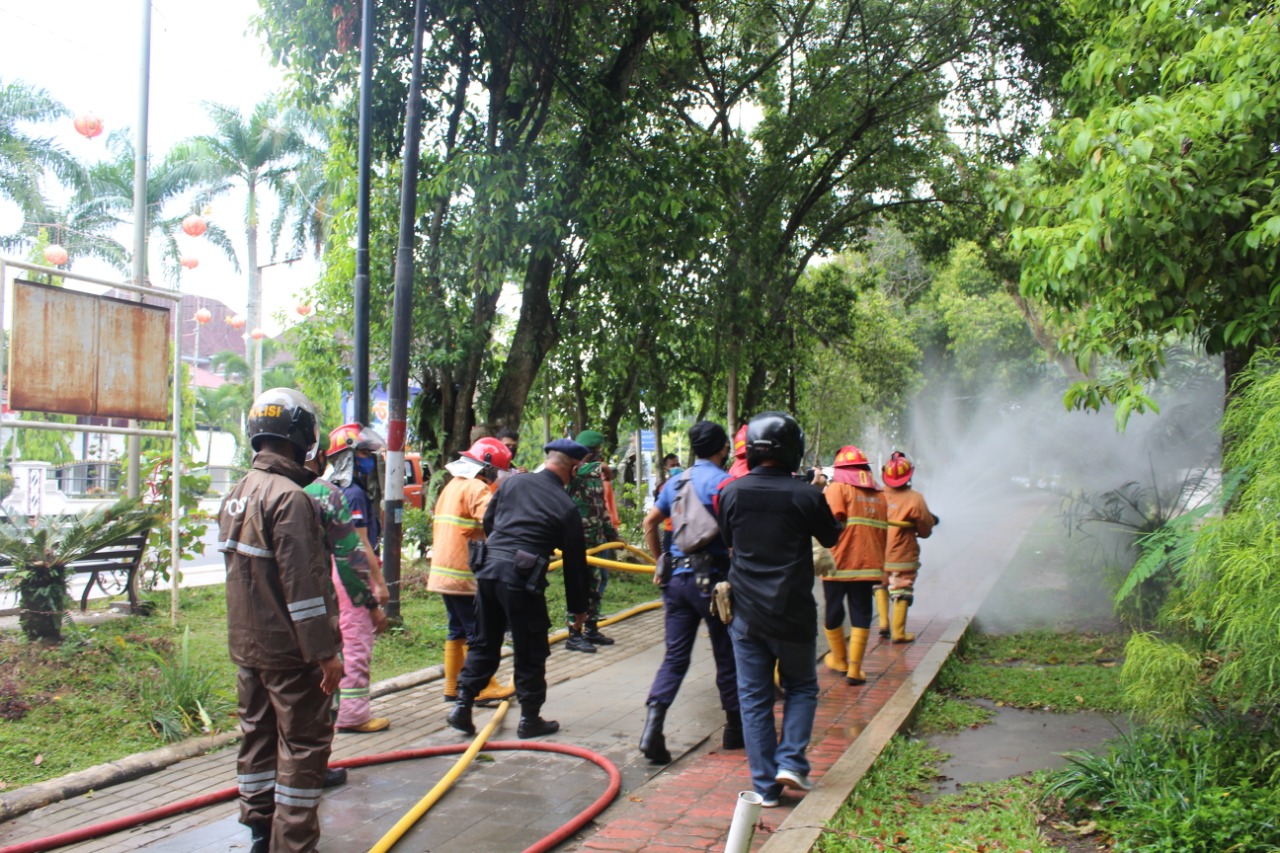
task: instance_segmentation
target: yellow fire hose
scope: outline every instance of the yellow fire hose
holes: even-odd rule
[[[501,702],[489,723],[478,733],[470,746],[458,759],[448,773],[371,848],[370,853],[385,853],[391,849],[410,828],[448,791],[469,765],[501,722],[510,706],[510,699]]]
[[[491,720],[476,736],[472,743],[440,781],[370,849],[370,853],[387,853],[457,781],[500,724],[510,706],[510,699],[500,703]],[[588,561],[593,564],[628,571],[653,573],[653,560],[647,553],[626,543],[614,542],[594,547],[588,551]],[[627,609],[600,621],[599,626],[607,626],[639,614],[663,607],[661,600],[654,600]],[[622,548],[648,561],[648,566],[603,559],[593,556],[598,552]],[[548,636],[548,643],[562,642],[570,635],[566,628]],[[562,566],[562,559],[549,565],[549,570]]]

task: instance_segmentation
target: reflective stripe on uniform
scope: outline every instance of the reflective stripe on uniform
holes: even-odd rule
[[[884,567],[886,572],[898,572],[915,571],[919,569],[921,564],[918,560],[913,562],[891,563],[886,563]]]
[[[276,787],[275,802],[281,804],[309,808],[313,808],[318,806],[322,792],[321,788],[309,789],[292,788],[288,786],[280,785]]]
[[[339,694],[341,699],[353,699],[366,698],[370,696],[370,689],[367,687],[363,688],[340,688]]]
[[[482,521],[474,519],[448,515],[434,515],[434,521],[468,529],[482,529]]]
[[[275,553],[271,550],[258,548],[244,543],[233,540],[228,540],[218,543],[218,551],[233,551],[250,556],[269,558],[273,558]]]
[[[266,771],[261,773],[238,775],[237,779],[239,793],[249,795],[272,789],[275,785],[276,771]]]
[[[471,580],[475,577],[469,569],[461,569],[432,565],[430,569],[431,574],[435,574],[465,580]]]
[[[296,622],[326,614],[325,602],[323,597],[317,597],[310,599],[290,603],[288,607],[292,620]]]
[[[848,517],[846,523],[846,527],[850,526],[861,525],[882,529],[888,529],[889,525],[887,521],[877,519],[858,517]]]

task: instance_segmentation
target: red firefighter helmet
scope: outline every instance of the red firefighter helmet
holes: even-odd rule
[[[509,470],[512,457],[511,451],[501,440],[491,437],[478,439],[467,451],[463,451],[459,454],[480,463],[490,465],[500,470],[505,471]]]
[[[330,432],[329,439],[329,445],[326,455],[332,456],[346,449],[364,450],[375,452],[387,449],[386,445],[382,438],[371,429],[357,422],[353,422],[342,425]]]
[[[886,485],[896,488],[908,484],[912,478],[914,471],[914,466],[904,453],[895,450],[882,468],[882,476]]]
[[[735,436],[733,444],[733,449],[735,458],[745,460],[747,451],[747,424],[743,424]]]
[[[858,447],[851,445],[842,447],[836,454],[833,466],[839,468],[861,467],[869,469],[870,465],[864,453]]]

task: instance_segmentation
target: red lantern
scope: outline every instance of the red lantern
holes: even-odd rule
[[[54,266],[60,266],[66,263],[69,257],[67,250],[62,246],[58,244],[49,244],[44,248],[43,253],[46,262]]]
[[[300,303],[296,306],[296,310],[299,315],[305,317],[312,313],[312,306],[306,303]]]
[[[194,257],[182,257],[180,260],[180,265],[189,270],[195,269],[199,264],[199,260]]]
[[[238,330],[243,329],[246,324],[246,320],[243,316],[235,315],[227,318],[226,322],[234,329]]]
[[[184,233],[193,237],[198,237],[204,234],[207,229],[207,225],[204,219],[197,214],[191,214],[182,220],[181,227]]]
[[[91,139],[98,136],[103,132],[104,126],[102,121],[98,116],[91,112],[86,112],[76,117],[74,124],[76,131],[85,137]]]
[[[265,332],[260,328],[255,328],[249,333],[251,338],[255,340],[260,340],[265,337]]]
[[[201,308],[195,312],[194,318],[201,325],[207,324],[212,319],[212,312],[206,308]]]

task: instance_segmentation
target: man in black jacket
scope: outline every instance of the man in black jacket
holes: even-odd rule
[[[477,560],[473,550],[472,568],[476,581],[476,641],[471,644],[458,683],[458,701],[447,719],[450,726],[469,735],[475,734],[471,711],[476,696],[485,688],[498,668],[504,631],[511,630],[517,698],[522,710],[517,736],[525,739],[558,732],[559,723],[542,719],[539,714],[546,698],[545,661],[549,655],[548,634],[550,622],[545,599],[546,571],[554,549],[561,549],[567,606],[579,631],[584,624],[589,601],[589,576],[581,515],[565,489],[588,450],[569,439],[559,439],[544,446],[546,457],[544,470],[505,479],[489,503],[482,523],[488,540],[481,546],[484,558]]]
[[[819,489],[791,477],[803,458],[804,436],[799,424],[787,413],[767,412],[754,418],[747,427],[747,462],[751,473],[725,485],[719,500],[719,522],[725,543],[732,548],[729,582],[732,588],[733,620],[728,628],[734,647],[741,715],[753,786],[766,807],[776,806],[783,787],[809,791],[807,750],[817,706],[818,686],[816,668],[817,609],[812,591],[814,574],[811,538],[830,548],[842,533]],[[775,730],[773,709],[775,666],[785,695],[781,740]]]

